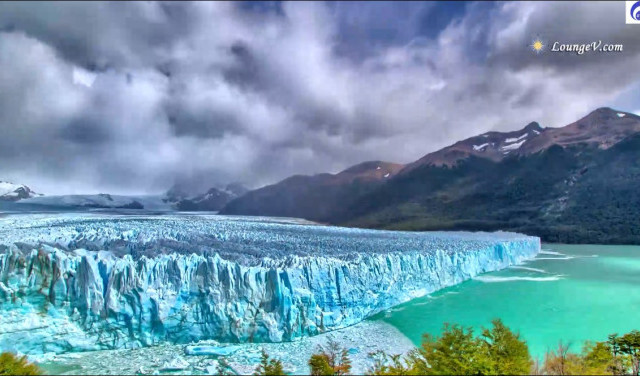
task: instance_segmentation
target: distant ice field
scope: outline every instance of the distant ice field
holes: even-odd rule
[[[130,253],[135,259],[143,255],[149,257],[170,253],[187,254],[217,253],[224,259],[240,262],[245,265],[259,265],[264,258],[284,260],[293,256],[306,257],[333,257],[345,260],[353,259],[357,254],[410,252],[414,251],[429,252],[440,250],[448,253],[475,251],[503,242],[531,241],[537,238],[506,232],[487,233],[449,232],[406,232],[358,229],[319,225],[303,220],[290,218],[246,217],[211,215],[174,214],[166,215],[121,215],[90,213],[62,213],[53,215],[47,213],[41,214],[10,215],[0,219],[0,248],[16,245],[23,248],[39,244],[55,244],[69,250],[83,248],[91,251],[106,250],[119,257]]]

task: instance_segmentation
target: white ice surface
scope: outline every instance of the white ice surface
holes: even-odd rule
[[[540,250],[539,238],[510,233],[418,232],[379,231],[304,224],[295,224],[296,220],[192,215],[126,216],[84,214],[40,214],[36,215],[8,215],[0,219],[0,349],[35,354],[148,346],[163,343],[187,343],[200,340],[273,342],[288,341],[353,325],[374,314],[398,304],[490,271],[498,270],[534,257]]]

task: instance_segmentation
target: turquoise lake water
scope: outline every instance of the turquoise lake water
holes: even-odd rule
[[[625,333],[633,329],[640,329],[640,311],[636,310],[640,303],[640,246],[567,245],[543,244],[543,254],[521,266],[488,274],[395,307],[372,318],[392,324],[416,344],[420,344],[422,333],[439,334],[443,323],[448,322],[476,328],[489,327],[492,318],[501,318],[506,325],[519,332],[527,342],[533,356],[542,357],[547,349],[556,347],[559,340],[571,342],[571,351],[579,351],[585,340],[604,341],[610,333]]]

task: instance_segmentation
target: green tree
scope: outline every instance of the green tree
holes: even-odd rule
[[[628,356],[631,363],[632,375],[640,375],[640,331],[634,330],[619,338],[618,341],[619,349],[620,353],[624,354]]]
[[[612,351],[607,342],[586,342],[582,350],[583,374],[588,375],[600,375],[613,373],[615,367],[614,358]]]
[[[491,374],[497,374],[526,375],[530,374],[533,363],[526,343],[520,339],[519,333],[514,333],[507,327],[503,323],[500,319],[493,319],[491,330],[483,328],[482,337],[487,349],[489,357],[491,361]]]
[[[327,376],[334,375],[334,369],[330,365],[327,358],[321,354],[313,354],[310,358],[308,362],[310,369],[310,374],[314,376]]]
[[[308,363],[312,375],[345,375],[349,373],[351,369],[351,362],[348,356],[348,350],[340,347],[338,343],[330,339],[326,347],[320,346],[318,348],[318,352],[312,355],[309,360]]]
[[[619,375],[623,374],[624,370],[622,363],[621,355],[619,350],[618,337],[618,333],[609,334],[607,343],[613,357],[613,363],[610,368],[613,375]]]
[[[424,335],[421,347],[412,351],[404,357],[400,355],[388,355],[381,351],[368,354],[375,362],[367,373],[377,375],[430,375],[453,374],[465,375],[514,374],[559,375],[640,375],[640,331],[634,330],[622,336],[611,334],[605,342],[586,342],[579,354],[570,352],[570,344],[560,341],[556,349],[547,351],[542,365],[539,361],[532,361],[525,341],[521,340],[518,333],[514,333],[498,319],[492,321],[492,329],[483,329],[479,338],[474,338],[472,328],[465,329],[458,325],[445,324],[440,337],[434,337],[428,334]]]
[[[261,357],[261,361],[254,373],[255,376],[270,376],[283,375],[285,374],[283,368],[282,362],[279,360],[270,358],[263,348]]]
[[[434,337],[429,334],[424,335],[421,347],[409,353],[407,360],[413,374],[436,375],[447,374],[466,375],[487,374],[491,372],[491,363],[487,349],[483,342],[473,336],[472,328],[464,329],[458,325],[452,325],[445,323],[440,337]]]
[[[216,374],[219,375],[224,376],[235,375],[235,373],[233,372],[231,367],[225,358],[221,358],[218,360],[218,364],[216,370]]]
[[[4,352],[0,354],[0,375],[39,375],[43,372],[34,364],[28,362],[26,356],[19,357],[12,353],[8,352]]]

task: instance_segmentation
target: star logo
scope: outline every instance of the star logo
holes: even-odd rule
[[[531,44],[530,46],[535,53],[538,54],[542,52],[544,50],[545,46],[544,42],[539,38],[536,38]]]

